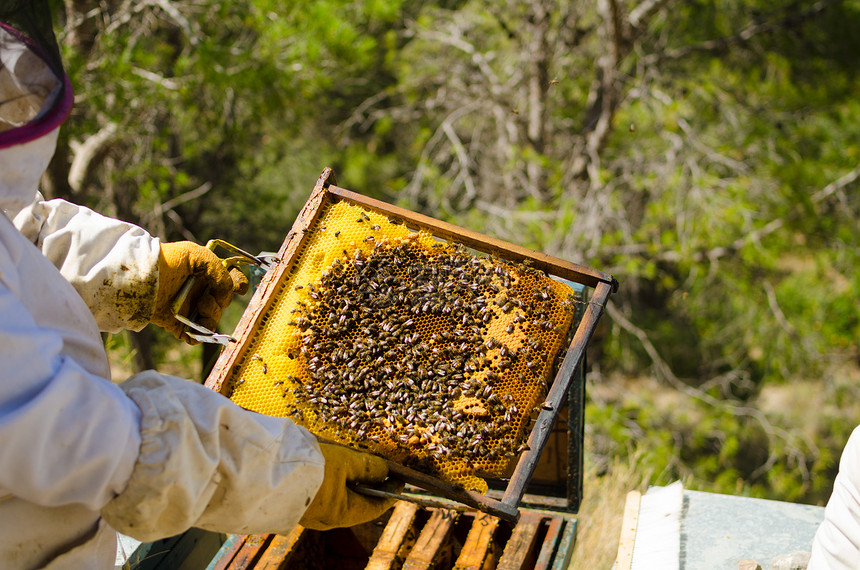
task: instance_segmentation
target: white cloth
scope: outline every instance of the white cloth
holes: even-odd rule
[[[322,481],[324,462],[315,437],[289,420],[261,415],[243,410],[224,397],[198,384],[152,372],[143,372],[120,386],[143,413],[141,453],[127,488],[101,511],[112,528],[142,541],[150,541],[182,532],[190,526],[216,531],[246,534],[277,533],[288,534],[298,522]]]
[[[838,474],[834,482],[834,488],[826,506],[824,519],[816,532],[811,550],[811,557],[808,566],[808,570],[860,570],[860,427],[856,427],[852,433],[843,451],[840,461]]]
[[[137,226],[106,218],[86,208],[61,200],[44,201],[39,193],[35,201],[13,215],[14,225],[57,267],[88,305],[101,331],[116,333],[123,329],[138,331],[147,325],[154,309],[159,249],[159,242]]]
[[[313,437],[288,419],[267,417],[242,410],[219,394],[191,382],[153,372],[140,374],[119,386],[114,385],[98,328],[138,327],[145,315],[116,313],[109,291],[134,280],[127,275],[143,277],[142,291],[152,296],[157,286],[157,241],[140,229],[64,202],[38,200],[36,185],[56,145],[56,129],[41,138],[18,144],[4,144],[4,136],[15,129],[0,134],[0,244],[0,467],[0,567],[12,569],[114,568],[117,535],[111,524],[132,537],[148,540],[174,535],[194,525],[222,532],[286,532],[296,524],[323,480],[323,458]]]

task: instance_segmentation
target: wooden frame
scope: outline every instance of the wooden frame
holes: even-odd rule
[[[248,339],[275,300],[273,295],[296,259],[296,255],[308,237],[307,230],[314,227],[326,204],[344,200],[382,214],[401,219],[409,227],[420,227],[433,235],[506,260],[519,263],[529,261],[533,267],[554,276],[590,287],[593,291],[564,358],[560,364],[546,399],[528,439],[529,450],[522,454],[501,500],[458,488],[441,480],[389,462],[392,471],[409,483],[449,499],[512,522],[519,518],[518,506],[544,447],[578,366],[583,359],[586,346],[592,335],[610,294],[617,290],[617,281],[610,275],[416,213],[336,186],[331,169],[326,168],[320,176],[310,197],[296,219],[277,255],[278,260],[273,269],[266,273],[232,335],[238,342],[230,344],[219,357],[205,383],[208,387],[229,397],[231,388],[226,381],[246,350],[242,339]]]

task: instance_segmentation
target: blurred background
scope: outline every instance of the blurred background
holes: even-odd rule
[[[324,166],[331,166],[343,187],[608,273],[621,282],[588,350],[585,507],[618,484],[618,516],[624,491],[681,479],[688,488],[822,505],[829,495],[841,447],[860,418],[858,222],[860,162],[859,2],[855,0],[640,0],[435,0],[100,0],[55,1],[56,30],[77,98],[44,184],[45,192],[133,222],[168,240],[223,238],[249,251],[277,251]],[[150,327],[141,333],[107,336],[117,382],[146,367],[200,380],[213,358],[200,347],[184,347]],[[235,302],[221,327],[230,332],[249,298]]]

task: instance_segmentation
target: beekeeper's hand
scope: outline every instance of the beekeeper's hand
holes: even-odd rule
[[[159,280],[155,309],[151,321],[189,344],[197,344],[184,331],[184,325],[174,317],[171,306],[182,286],[192,275],[196,276],[196,280],[183,305],[180,309],[180,314],[187,316],[197,312],[196,322],[210,330],[214,330],[224,308],[228,306],[234,294],[244,294],[248,288],[248,280],[240,270],[235,268],[228,271],[224,266],[221,259],[208,248],[189,241],[162,243],[158,262]]]
[[[385,461],[378,457],[333,444],[319,443],[325,462],[324,479],[315,497],[300,520],[300,524],[306,528],[314,530],[326,530],[338,527],[349,527],[376,519],[395,504],[396,499],[385,499],[365,496],[350,490],[347,483],[360,483],[376,487],[387,478],[388,470]],[[396,491],[403,487],[401,482],[387,482],[382,486],[387,490]]]

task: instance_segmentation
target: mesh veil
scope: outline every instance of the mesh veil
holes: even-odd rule
[[[54,34],[50,3],[46,0],[3,0],[0,4],[0,21],[10,25],[21,32],[33,41],[38,47],[42,55],[48,62],[57,76],[61,78],[64,74],[59,48]]]

